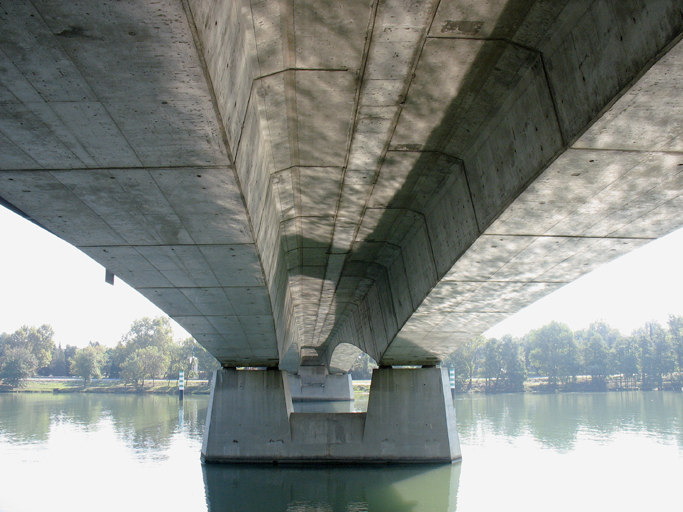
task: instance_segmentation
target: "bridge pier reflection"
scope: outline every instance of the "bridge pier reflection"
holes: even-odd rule
[[[294,413],[288,376],[285,371],[224,369],[217,371],[213,381],[201,456],[205,462],[242,463],[269,463],[278,462],[301,463],[443,463],[461,459],[461,455],[447,373],[444,369],[431,367],[406,369],[378,368],[373,373],[367,413]]]
[[[203,470],[208,512],[251,512],[297,510],[311,512],[326,511],[380,511],[403,512],[419,510],[456,511],[458,489],[461,467],[459,463],[437,466],[365,466],[361,467],[299,466],[280,467],[245,465],[204,465]]]

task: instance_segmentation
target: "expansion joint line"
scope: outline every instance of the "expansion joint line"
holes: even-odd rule
[[[295,72],[299,71],[306,72],[348,72],[350,68],[310,68],[288,67],[277,71],[256,77],[253,80],[254,82],[281,74],[289,72]]]

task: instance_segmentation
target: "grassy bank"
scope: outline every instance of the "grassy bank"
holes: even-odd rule
[[[177,381],[158,380],[154,381],[146,381],[144,387],[138,387],[115,380],[109,380],[93,381],[85,387],[82,380],[78,379],[28,379],[21,386],[13,388],[9,386],[0,385],[0,392],[29,393],[113,393],[118,394],[131,393],[174,394],[178,392]],[[210,390],[207,380],[198,380],[196,381],[186,381],[185,388],[185,394],[208,394]]]

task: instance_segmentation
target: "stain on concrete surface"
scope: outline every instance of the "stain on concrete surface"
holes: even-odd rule
[[[441,29],[441,33],[455,33],[472,36],[477,35],[482,28],[484,23],[480,21],[467,21],[447,20]]]

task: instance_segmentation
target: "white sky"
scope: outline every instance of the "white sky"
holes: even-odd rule
[[[147,316],[151,318],[165,314],[140,294],[122,281],[116,278],[114,286],[105,283],[105,268],[69,244],[0,206],[0,332],[12,333],[23,325],[35,325],[50,324],[54,329],[56,343],[85,346],[91,341],[97,341],[113,347],[129,329],[134,320]],[[172,322],[176,339],[190,337],[178,324]]]
[[[104,268],[73,247],[0,206],[0,332],[13,332],[23,325],[50,324],[55,329],[55,342],[83,347],[91,340],[113,347],[137,318],[158,316],[164,314],[140,294],[118,279],[113,287],[104,282]],[[583,328],[595,320],[601,319],[627,334],[651,319],[665,323],[669,314],[683,315],[683,230],[679,230],[621,258],[577,280],[506,320],[486,333],[487,337],[498,337],[507,333],[520,336],[553,320],[567,323],[574,331]],[[173,323],[177,339],[189,336],[181,327]]]

